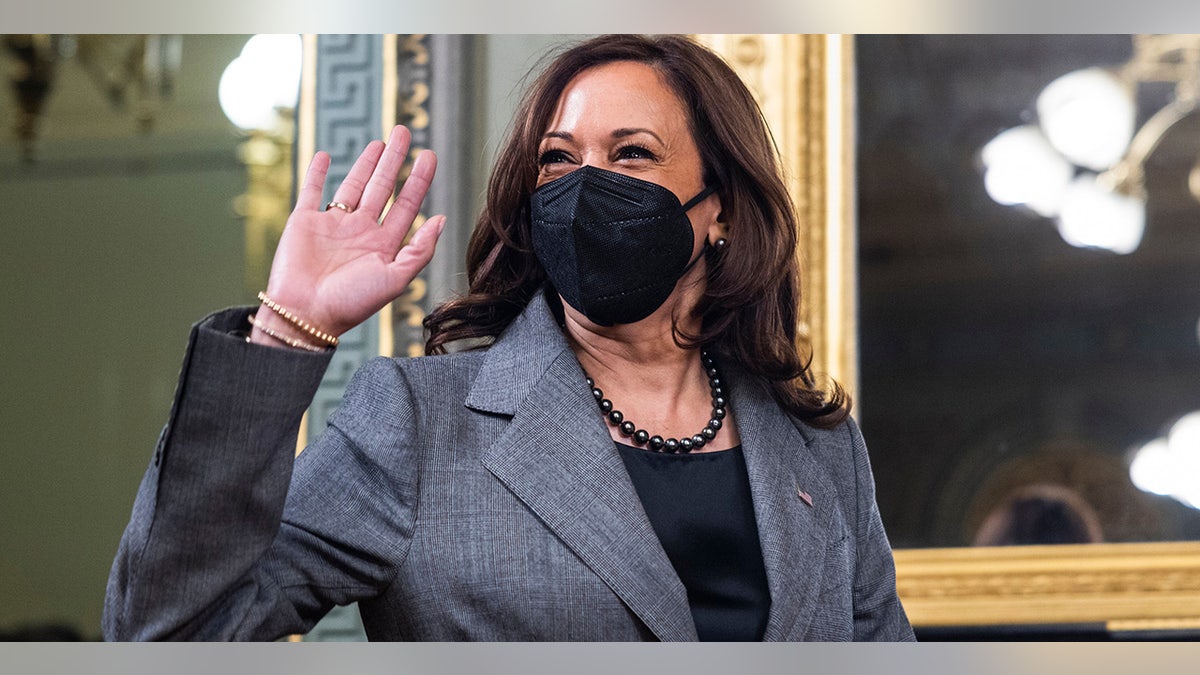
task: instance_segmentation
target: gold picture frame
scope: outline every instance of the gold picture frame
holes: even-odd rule
[[[1109,631],[1200,629],[1200,542],[1162,542],[1152,543],[1056,545],[896,550],[895,554],[899,592],[914,626],[961,626],[1052,624],[1103,624]]]
[[[853,109],[853,40],[851,36],[832,35],[705,34],[692,37],[720,54],[737,72],[756,97],[778,146],[787,184],[796,205],[801,230],[799,244],[803,283],[800,313],[800,332],[813,349],[813,371],[840,382],[853,397],[857,389],[857,360],[855,284]]]
[[[803,332],[814,346],[814,370],[829,374],[853,392],[857,390],[854,156],[854,40],[850,35],[695,35],[695,39],[723,55],[756,94],[777,142],[800,217],[802,259],[805,271],[805,295],[801,310]],[[1059,624],[1099,624],[1111,631],[1200,629],[1200,542],[917,549],[895,550],[899,594],[915,627]]]

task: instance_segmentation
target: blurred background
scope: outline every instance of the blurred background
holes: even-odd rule
[[[894,547],[914,550],[996,545],[1200,541],[1200,177],[1200,117],[1193,114],[1200,78],[1200,39],[1195,36],[870,36],[854,37],[849,72],[854,93],[858,375],[856,411],[871,449],[881,511]],[[0,638],[98,639],[105,580],[139,482],[169,408],[189,327],[212,310],[254,302],[292,198],[294,162],[317,146],[334,154],[331,185],[363,144],[396,119],[413,127],[415,145],[439,151],[441,179],[425,212],[451,215],[435,264],[395,308],[342,348],[311,414],[314,434],[339,398],[345,375],[372,353],[412,353],[424,310],[463,286],[462,259],[495,149],[512,115],[523,79],[547,50],[579,36],[325,36],[302,43],[299,36],[7,36],[0,61],[9,88],[0,97],[0,311],[0,429]],[[326,626],[323,640],[360,638],[352,611]],[[302,57],[320,53],[317,81],[297,82]],[[316,119],[296,118],[306,104]]]
[[[899,547],[961,546],[979,543],[1071,543],[1200,539],[1200,330],[1200,115],[1194,115],[1200,75],[1200,37],[1105,35],[979,36],[863,36],[857,37],[861,416],[880,480],[879,503],[893,543]],[[1002,542],[994,520],[1011,507],[1045,521],[1042,530]]]
[[[189,326],[212,310],[254,299],[243,284],[243,228],[232,201],[246,189],[246,170],[238,158],[239,134],[222,112],[216,94],[221,71],[239,53],[248,36],[176,37],[174,58],[165,55],[159,80],[145,73],[145,44],[140,35],[96,40],[80,49],[84,36],[6,36],[2,64],[7,87],[0,99],[0,198],[5,203],[0,248],[0,305],[3,309],[0,367],[2,444],[0,474],[0,630],[16,630],[24,624],[60,622],[89,639],[97,638],[105,580],[140,477],[168,411]]]

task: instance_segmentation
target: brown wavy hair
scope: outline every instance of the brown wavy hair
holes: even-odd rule
[[[445,353],[447,344],[466,339],[477,345],[489,343],[509,325],[548,280],[533,252],[528,204],[538,176],[537,149],[565,88],[576,75],[591,67],[618,61],[642,62],[656,69],[683,103],[703,162],[706,183],[715,186],[722,205],[722,220],[727,223],[729,244],[720,252],[708,248],[708,288],[693,311],[702,327],[697,335],[684,335],[676,326],[675,341],[684,348],[703,346],[720,358],[730,359],[768,382],[774,398],[789,412],[816,427],[834,427],[848,416],[851,402],[844,389],[831,380],[827,391],[817,386],[810,370],[810,350],[797,333],[797,315],[801,297],[795,210],[785,187],[773,138],[751,93],[723,59],[685,37],[616,35],[588,39],[558,55],[528,88],[490,178],[485,206],[469,242],[467,258],[469,293],[440,305],[423,322],[429,332],[426,353]]]

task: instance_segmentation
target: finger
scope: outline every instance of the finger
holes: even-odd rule
[[[331,159],[327,153],[320,151],[315,154],[310,162],[298,194],[296,206],[297,210],[317,210],[321,208],[321,202],[324,184]]]
[[[424,150],[416,157],[411,171],[400,192],[384,219],[382,225],[388,233],[393,246],[399,247],[403,241],[416,217],[436,171],[437,161],[436,155],[432,151]]]
[[[404,126],[395,126],[391,133],[380,160],[376,166],[358,204],[358,210],[366,211],[377,219],[395,190],[397,179],[406,157],[412,135]]]
[[[388,267],[388,275],[390,290],[397,296],[403,293],[408,285],[431,260],[435,251],[436,243],[444,228],[446,221],[445,216],[439,215],[428,220],[413,236],[411,241],[400,249],[394,261]]]
[[[380,141],[371,141],[357,159],[335,193],[333,201],[340,202],[353,209],[357,208],[362,196],[363,191],[379,160],[385,145]]]

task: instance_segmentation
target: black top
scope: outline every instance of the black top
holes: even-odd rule
[[[665,454],[616,443],[648,517],[685,588],[699,637],[703,641],[754,641],[762,639],[768,617],[770,598],[744,457],[740,446],[722,451],[687,454]]]

